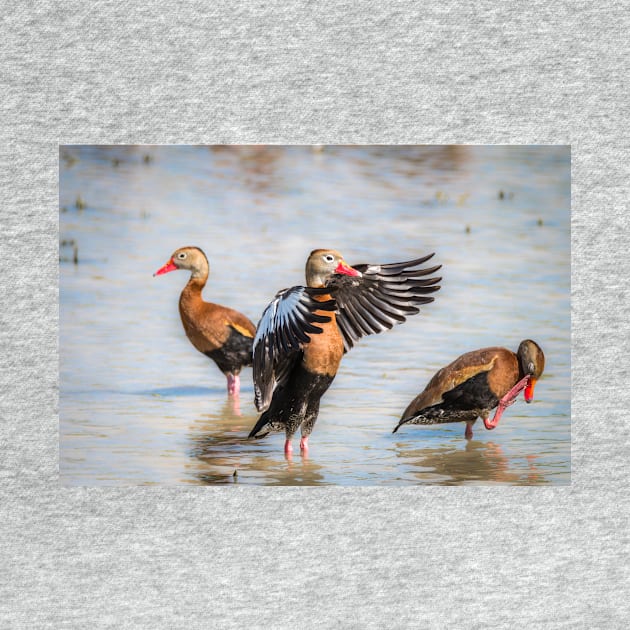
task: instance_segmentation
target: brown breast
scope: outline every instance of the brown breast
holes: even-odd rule
[[[496,356],[496,360],[493,368],[488,375],[488,383],[491,390],[500,400],[519,380],[519,364],[517,355],[513,352],[504,348],[499,348]]]
[[[237,311],[220,305],[202,301],[200,283],[190,282],[181,293],[179,304],[180,315],[186,335],[196,349],[203,353],[211,352],[221,347],[230,335],[232,329],[237,329],[242,335],[253,337],[255,333],[255,327],[249,319]]]
[[[323,324],[318,323],[317,326],[322,328],[323,333],[309,335],[311,341],[304,347],[304,363],[307,370],[312,373],[325,375],[335,377],[343,354],[343,340],[336,322],[336,318],[334,312],[326,311],[316,311],[316,314],[331,317],[331,321]],[[325,301],[332,298],[328,295],[315,297],[319,301]]]

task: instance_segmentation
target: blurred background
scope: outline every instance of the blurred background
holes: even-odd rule
[[[570,478],[570,150],[568,146],[61,146],[60,156],[60,479],[66,485],[178,484],[351,485],[569,484]],[[193,244],[205,250],[212,271],[203,298],[241,310],[255,323],[278,289],[304,283],[304,264],[312,248],[340,249],[349,264],[398,262],[434,252],[443,276],[442,288],[420,314],[388,332],[365,338],[343,359],[337,378],[323,398],[308,457],[284,458],[282,433],[252,443],[245,438],[258,417],[254,407],[251,369],[243,370],[240,407],[226,397],[225,379],[213,363],[190,346],[179,320],[177,301],[189,275],[183,271],[151,277],[177,247]],[[515,350],[523,338],[536,339],[546,354],[546,369],[530,406],[520,398],[491,433],[478,420],[472,441],[465,441],[463,423],[403,427],[396,435],[391,433],[405,407],[437,370],[465,352],[494,344]]]

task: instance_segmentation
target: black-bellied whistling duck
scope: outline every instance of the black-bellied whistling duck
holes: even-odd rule
[[[379,265],[360,264],[352,267],[346,264],[341,254],[335,250],[319,249],[312,251],[306,263],[306,286],[297,286],[280,291],[264,311],[258,326],[254,344],[254,381],[256,407],[263,413],[248,437],[263,437],[271,431],[285,430],[285,454],[290,457],[292,436],[301,427],[300,450],[306,451],[309,438],[318,415],[320,400],[334,379],[343,354],[363,336],[384,331],[418,313],[418,306],[435,300],[427,295],[438,290],[441,278],[428,276],[438,270],[441,266],[413,269],[431,258],[433,254],[407,262]]]
[[[181,294],[179,302],[179,312],[186,335],[196,349],[213,360],[226,377],[228,394],[238,397],[240,389],[240,372],[243,367],[252,365],[252,345],[256,329],[253,323],[242,313],[227,307],[203,301],[201,294],[209,276],[209,264],[206,256],[200,248],[191,246],[177,249],[165,265],[156,271],[154,276],[160,275],[180,269],[191,271],[189,280]]]
[[[465,438],[472,439],[472,426],[478,417],[482,418],[487,429],[495,428],[506,407],[514,403],[518,395],[523,389],[526,402],[532,402],[535,384],[544,370],[545,358],[542,350],[533,340],[525,340],[520,343],[517,353],[501,347],[491,347],[468,352],[437,372],[431,379],[426,387],[408,406],[395,429],[394,433],[404,424],[417,424],[426,425],[462,421],[466,422]],[[488,420],[491,410],[498,407],[492,420]]]

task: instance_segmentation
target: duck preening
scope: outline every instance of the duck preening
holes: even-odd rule
[[[466,422],[465,436],[469,439],[473,437],[472,426],[478,417],[482,418],[487,429],[495,429],[504,410],[516,400],[523,389],[526,402],[532,402],[535,384],[543,372],[545,361],[543,351],[536,342],[528,339],[521,342],[516,353],[501,347],[489,347],[466,353],[436,373],[425,388],[409,405],[394,430],[394,434],[403,424],[419,424],[424,425],[462,421]],[[497,407],[493,420],[489,420],[490,411]]]
[[[209,264],[206,256],[200,248],[191,246],[179,248],[175,251],[165,265],[155,272],[155,276],[182,269],[192,273],[180,296],[179,309],[181,320],[187,337],[197,350],[213,360],[226,377],[228,394],[238,397],[240,389],[240,373],[243,367],[252,365],[252,346],[256,329],[253,323],[242,313],[224,306],[203,301],[201,294],[209,276]]]
[[[305,451],[319,411],[320,399],[335,378],[342,356],[363,336],[381,332],[405,321],[408,316],[419,313],[418,306],[432,302],[434,298],[429,295],[439,289],[440,277],[428,277],[442,266],[417,268],[430,259],[434,254],[406,262],[380,265],[348,265],[338,251],[318,248],[311,253],[306,264],[306,286],[297,286],[280,291],[264,311],[257,329],[253,351],[254,357],[253,370],[256,407],[263,413],[248,437],[263,437],[272,431],[286,431],[285,452],[288,456],[292,449],[291,442],[296,431],[301,428],[300,450]]]

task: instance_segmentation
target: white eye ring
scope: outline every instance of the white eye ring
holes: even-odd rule
[[[182,260],[186,258],[186,253],[182,252],[180,252],[177,257]]]
[[[334,256],[329,254],[324,256],[324,260],[327,262],[333,262],[334,260]]]

